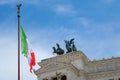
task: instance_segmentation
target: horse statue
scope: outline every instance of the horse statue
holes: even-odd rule
[[[71,46],[74,40],[74,38],[73,38],[69,41],[65,40],[66,47],[67,51],[66,53],[72,52],[72,46]]]
[[[64,50],[61,48],[60,47],[58,43],[56,43],[57,49],[54,47],[53,48],[53,54],[56,53],[57,55],[61,55],[64,54]]]
[[[72,47],[72,51],[77,51],[77,49],[75,45],[74,46],[74,42],[71,44],[73,44]]]
[[[77,50],[74,44],[74,38],[73,38],[71,39],[70,40],[70,41],[65,40],[66,47],[67,51],[66,53],[72,52],[73,51],[77,51]]]

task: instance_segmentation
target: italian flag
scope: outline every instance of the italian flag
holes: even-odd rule
[[[26,35],[21,25],[20,27],[20,31],[21,45],[21,51],[22,53],[28,60],[30,68],[30,72],[32,73],[32,70],[33,66],[37,65],[36,64],[35,58],[35,54],[32,49],[30,43],[29,43]]]

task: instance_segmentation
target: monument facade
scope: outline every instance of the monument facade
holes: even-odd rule
[[[116,57],[116,58],[113,57],[109,59],[97,60],[92,61],[81,51],[72,51],[74,52],[70,52],[62,55],[58,55],[58,56],[42,60],[42,61],[37,64],[41,67],[39,69],[34,71],[34,72],[36,75],[38,79],[39,80],[120,80],[120,57]]]

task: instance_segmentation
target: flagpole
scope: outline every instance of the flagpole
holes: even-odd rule
[[[18,80],[20,80],[20,10],[21,4],[19,4],[17,5],[18,11],[17,10],[18,23]]]

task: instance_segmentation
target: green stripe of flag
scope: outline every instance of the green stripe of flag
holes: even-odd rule
[[[22,54],[26,57],[28,57],[28,50],[27,37],[21,25],[20,28],[20,32],[21,44],[21,50]]]

